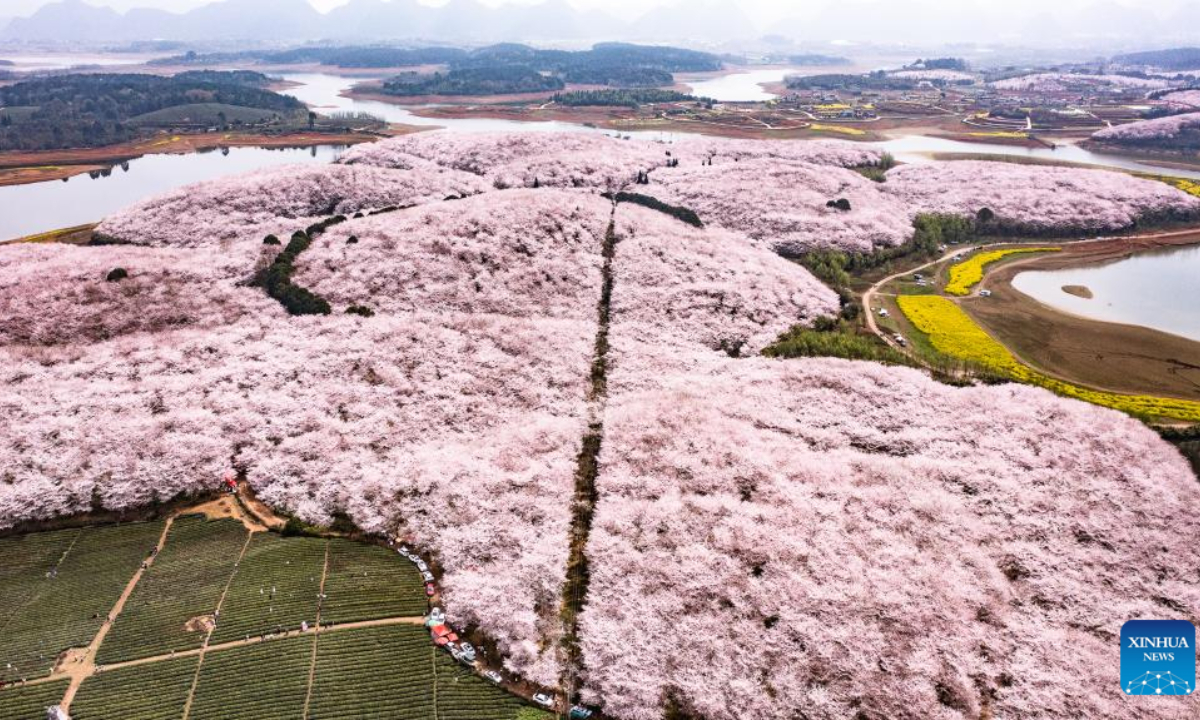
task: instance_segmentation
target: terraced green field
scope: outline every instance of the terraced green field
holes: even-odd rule
[[[63,555],[78,537],[81,531],[73,529],[60,531],[31,534],[15,538],[0,539],[0,585],[5,591],[0,596],[0,633],[4,630],[14,614],[37,593],[48,572],[55,568]]]
[[[420,626],[388,626],[328,633],[319,639],[316,672],[309,712],[309,720],[325,720],[378,717],[385,708],[394,720],[414,720],[434,717],[434,687],[432,671],[435,651],[428,639],[428,633]],[[346,708],[356,708],[353,713],[347,713]]]
[[[427,602],[421,577],[410,563],[393,551],[378,546],[347,542],[332,542],[330,546],[328,573],[325,585],[326,598],[322,608],[322,625],[381,618],[423,615],[427,609]]]
[[[71,720],[178,720],[182,717],[184,706],[194,678],[198,658],[190,656],[105,671],[84,681],[70,709]]]
[[[314,635],[305,635],[206,653],[188,720],[226,720],[230,718],[245,718],[249,720],[295,720],[303,716]]]
[[[240,522],[226,519],[210,521],[201,517],[187,516],[176,520],[169,531],[165,547],[142,578],[98,653],[97,661],[106,664],[200,647],[205,633],[187,629],[187,624],[195,618],[213,614],[247,539],[247,531]]]
[[[69,710],[74,720],[547,720],[551,716],[488,682],[434,646],[419,619],[428,609],[422,578],[408,560],[385,548],[341,539],[286,538],[270,533],[249,533],[239,521],[186,516],[173,521],[161,551],[145,571],[98,650],[99,671],[83,680]],[[164,522],[158,521],[39,533],[0,541],[0,668],[11,662],[16,678],[48,674],[62,649],[88,646],[125,588],[163,535]],[[69,683],[66,679],[0,689],[0,720],[43,720],[46,708],[62,701]],[[204,653],[205,631],[184,628],[192,618],[215,614],[220,612]],[[368,627],[349,628],[347,622],[380,621]],[[298,633],[306,620],[311,632]],[[325,600],[319,600],[323,575]],[[313,633],[319,613],[321,631]]]
[[[0,631],[0,679],[33,678],[48,675],[61,652],[67,648],[87,646],[140,564],[155,546],[160,536],[163,524],[158,521],[91,528],[77,531],[69,546],[63,549],[49,574],[43,571],[32,585],[17,585],[33,591],[24,594],[25,602],[10,615]]]
[[[304,538],[285,538],[269,533],[256,533],[234,575],[222,608],[222,612],[211,642],[220,643],[268,633],[300,629],[302,621],[315,624],[321,580],[324,569],[327,540]]]
[[[0,692],[0,720],[45,720],[47,708],[58,703],[67,689],[68,681],[64,680],[14,688]]]

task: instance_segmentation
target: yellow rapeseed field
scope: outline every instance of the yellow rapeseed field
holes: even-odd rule
[[[849,127],[829,125],[819,124],[810,124],[810,129],[817,131],[824,131],[838,133],[855,136],[861,136],[867,133],[862,130]]]
[[[1200,197],[1200,182],[1184,178],[1163,175],[1143,174],[1134,174],[1139,177],[1156,180],[1172,186],[1184,192],[1194,196]]]
[[[1176,179],[1171,183],[1179,189],[1191,195],[1200,197],[1200,183],[1186,179]]]
[[[945,288],[946,293],[958,296],[968,295],[972,287],[982,280],[984,270],[986,266],[1011,255],[1041,252],[1053,252],[1062,249],[1057,247],[1030,247],[995,250],[976,254],[970,258],[951,267],[949,271],[949,281]]]
[[[1026,139],[1030,136],[1026,132],[1010,131],[994,131],[990,132],[969,132],[968,136],[977,137],[1005,138],[1008,139]]]
[[[898,296],[898,305],[913,325],[926,334],[937,351],[952,357],[981,365],[1017,381],[1042,387],[1063,396],[1074,398],[1142,417],[1167,418],[1200,423],[1200,402],[1141,395],[1127,395],[1089,389],[1049,377],[1023,364],[1001,344],[986,333],[954,301],[938,296]]]

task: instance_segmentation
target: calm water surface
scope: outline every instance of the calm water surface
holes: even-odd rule
[[[798,70],[791,68],[772,68],[734,73],[710,79],[691,81],[683,81],[692,88],[692,94],[702,97],[706,97],[723,102],[761,102],[775,99],[779,95],[765,91],[761,84],[781,82],[787,75],[796,74]]]
[[[1017,274],[1012,281],[1015,288],[1041,302],[1062,311],[1097,320],[1142,326],[1200,341],[1200,246],[1145,253],[1104,265],[1091,267],[1048,271],[1027,271]],[[1085,299],[1063,292],[1062,287],[1071,285],[1084,286],[1092,291],[1093,299]]]
[[[115,167],[109,177],[92,178],[87,175],[76,176],[65,181],[60,180],[0,188],[0,241],[97,221],[109,214],[150,196],[191,183],[278,165],[304,163],[329,163],[345,149],[331,145],[316,148],[297,149],[232,148],[226,153],[219,151],[182,155],[151,155],[128,162],[128,170]]]

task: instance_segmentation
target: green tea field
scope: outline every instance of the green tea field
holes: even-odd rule
[[[384,547],[339,538],[284,537],[238,518],[184,513],[171,519],[42,532],[0,540],[0,720],[43,720],[49,706],[60,705],[75,720],[333,720],[349,719],[528,720],[551,717],[435,648],[423,623],[428,607],[423,580],[409,561]]]

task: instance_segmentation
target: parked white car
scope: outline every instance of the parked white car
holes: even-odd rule
[[[486,679],[495,684],[500,684],[503,682],[503,678],[501,674],[494,670],[488,670],[481,675]]]
[[[429,571],[425,571],[421,573],[422,577],[425,582],[433,582],[434,577]]]
[[[554,698],[548,694],[542,693],[535,693],[532,698],[534,702],[545,707],[554,707]]]

